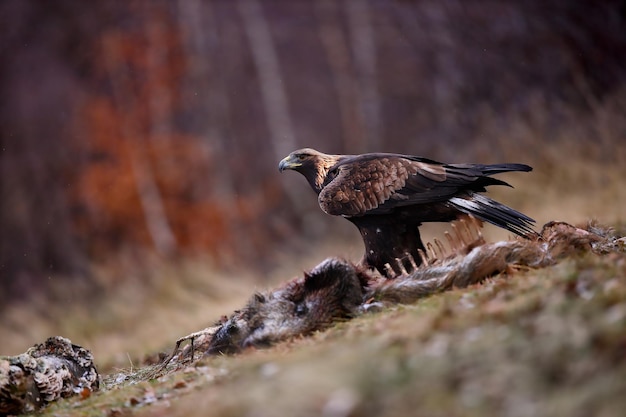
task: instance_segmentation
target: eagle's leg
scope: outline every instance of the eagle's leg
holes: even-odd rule
[[[389,278],[400,275],[407,271],[412,272],[415,263],[421,263],[420,250],[425,251],[418,229],[419,223],[402,221],[395,216],[378,215],[380,216],[358,217],[350,218],[360,231],[365,247],[365,252],[361,263],[368,268],[373,268]],[[391,271],[386,268],[387,263],[391,267]]]

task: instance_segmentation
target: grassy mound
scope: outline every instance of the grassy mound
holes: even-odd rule
[[[51,405],[42,415],[97,415],[120,416],[130,415],[209,416],[248,415],[261,416],[290,415],[367,416],[371,415],[482,416],[586,415],[617,416],[625,409],[626,369],[626,254],[613,254],[601,257],[590,254],[541,270],[522,271],[509,276],[497,276],[480,285],[436,295],[407,306],[399,306],[363,316],[307,338],[289,341],[267,350],[250,350],[238,356],[207,358],[159,379],[145,380],[153,369],[113,371],[105,377],[106,389],[86,399],[74,399]]]

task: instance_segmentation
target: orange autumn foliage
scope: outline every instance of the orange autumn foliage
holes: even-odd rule
[[[99,73],[103,83],[111,86],[110,90],[88,98],[83,108],[83,124],[90,143],[80,145],[86,149],[89,157],[71,191],[71,197],[79,209],[75,220],[78,232],[88,243],[90,251],[95,255],[118,249],[120,245],[151,248],[154,244],[147,218],[148,204],[159,204],[161,223],[171,230],[177,249],[195,249],[217,252],[219,246],[228,241],[230,233],[224,219],[231,207],[226,207],[214,199],[211,190],[211,172],[213,168],[213,154],[207,138],[200,138],[174,131],[173,126],[184,63],[176,51],[181,51],[177,33],[172,26],[151,24],[145,31],[111,31],[103,35]],[[152,195],[142,201],[146,181]],[[156,50],[150,37],[162,42]]]

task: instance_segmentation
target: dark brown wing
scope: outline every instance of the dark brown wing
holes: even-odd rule
[[[446,181],[447,175],[443,165],[409,159],[401,156],[383,154],[379,156],[367,155],[354,157],[337,165],[329,175],[335,177],[328,182],[319,194],[319,204],[325,212],[332,215],[355,216],[387,211],[399,204],[414,204],[421,199],[425,201],[432,197],[432,190]],[[417,195],[422,197],[416,200]]]
[[[467,164],[449,165],[418,157],[393,154],[367,154],[354,157],[341,162],[332,169],[326,184],[320,193],[318,199],[321,209],[330,215],[359,216],[367,214],[379,214],[388,212],[395,207],[443,202],[455,196],[472,191],[477,192],[484,191],[486,186],[495,184],[508,185],[502,181],[487,177],[496,173],[517,170],[531,170],[528,166],[516,164],[484,165],[476,164]]]

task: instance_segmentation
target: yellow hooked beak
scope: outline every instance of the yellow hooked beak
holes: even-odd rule
[[[278,167],[280,172],[281,172],[287,169],[295,169],[301,166],[301,162],[297,160],[294,156],[290,154],[282,160],[280,162]]]

